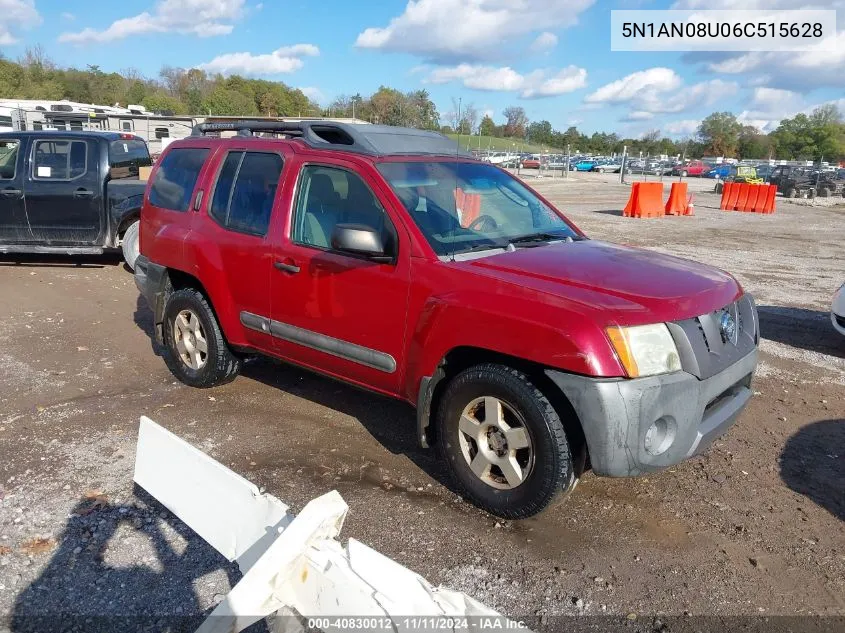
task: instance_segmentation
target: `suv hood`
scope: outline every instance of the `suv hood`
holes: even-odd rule
[[[738,282],[729,274],[714,267],[652,251],[591,240],[557,243],[498,254],[465,262],[475,272],[500,279],[605,312],[606,323],[634,324],[679,320],[701,315],[724,306],[735,300],[742,292]]]

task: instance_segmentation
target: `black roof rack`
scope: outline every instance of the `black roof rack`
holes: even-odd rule
[[[301,139],[311,147],[321,149],[335,149],[377,156],[404,155],[437,155],[471,157],[469,153],[460,150],[458,144],[439,132],[392,126],[365,124],[350,124],[330,121],[312,120],[291,122],[258,120],[234,120],[202,123],[195,126],[191,135],[198,136],[228,131],[235,132],[240,136],[252,136],[258,133],[272,133]]]

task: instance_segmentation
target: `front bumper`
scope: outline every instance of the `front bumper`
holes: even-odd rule
[[[568,374],[554,370],[546,370],[547,374],[568,398],[580,420],[587,442],[592,468],[599,475],[619,477],[640,475],[669,467],[705,450],[733,424],[751,397],[751,379],[757,363],[757,348],[717,374],[703,380],[685,372],[635,379],[600,379]]]

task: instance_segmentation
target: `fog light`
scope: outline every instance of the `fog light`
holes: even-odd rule
[[[674,440],[676,428],[674,421],[666,418],[660,418],[652,423],[646,432],[644,439],[644,448],[649,454],[657,456],[665,452],[670,447]]]

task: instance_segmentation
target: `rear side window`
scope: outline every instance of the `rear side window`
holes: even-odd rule
[[[111,167],[140,166],[149,166],[152,164],[146,143],[141,140],[123,139],[111,142],[109,148],[109,163]]]
[[[7,180],[15,179],[19,147],[19,140],[2,140],[0,143],[0,179]]]
[[[204,148],[180,148],[171,150],[163,159],[157,172],[149,193],[149,203],[158,207],[181,212],[187,211],[198,177],[209,151]]]
[[[33,178],[39,180],[71,180],[83,176],[87,171],[87,143],[82,141],[58,140],[36,141],[33,157]]]
[[[283,164],[282,156],[274,153],[252,152],[231,152],[227,156],[222,165],[215,189],[209,213],[218,223],[231,230],[262,236],[267,233],[274,199]]]

